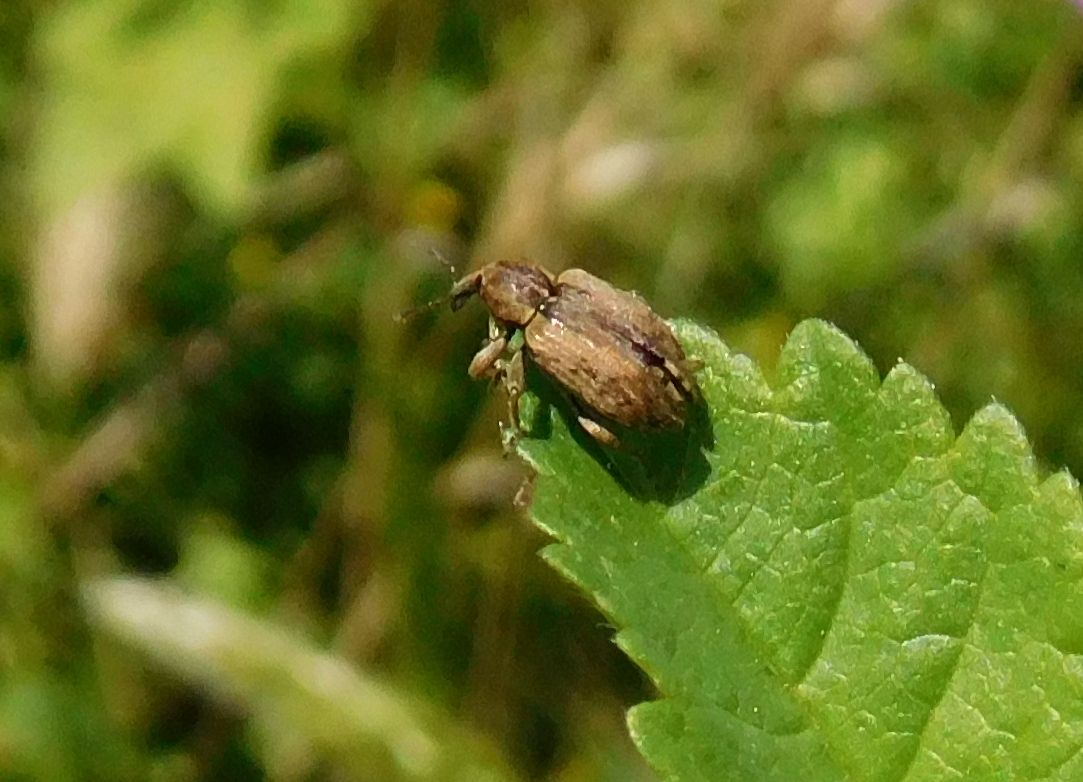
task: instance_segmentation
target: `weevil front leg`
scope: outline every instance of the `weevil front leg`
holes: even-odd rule
[[[503,370],[501,363],[501,359],[507,347],[508,338],[506,333],[494,319],[490,318],[488,340],[473,358],[468,368],[469,376],[475,379],[499,377]]]

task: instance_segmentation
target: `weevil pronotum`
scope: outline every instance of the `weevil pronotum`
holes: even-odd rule
[[[475,378],[494,377],[502,380],[508,393],[510,418],[516,433],[519,429],[518,401],[524,389],[526,359],[555,381],[568,398],[583,429],[603,445],[616,446],[620,441],[607,425],[615,423],[628,428],[651,431],[681,429],[688,418],[688,406],[700,396],[694,373],[697,363],[688,359],[668,324],[635,293],[621,290],[580,269],[569,269],[556,276],[535,263],[498,261],[467,274],[455,283],[448,298],[454,311],[476,294],[491,312],[488,340],[471,362],[468,373]],[[522,348],[511,348],[515,332],[522,331]]]

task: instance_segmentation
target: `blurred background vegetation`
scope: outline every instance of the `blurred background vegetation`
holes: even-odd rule
[[[993,395],[1017,412],[1045,462],[1083,473],[1083,20],[1072,3],[1049,0],[597,0],[570,2],[276,0],[2,0],[0,19],[0,777],[7,779],[315,779],[470,778],[475,760],[496,778],[650,780],[625,731],[623,708],[653,695],[648,682],[613,646],[603,618],[535,556],[545,540],[512,505],[523,468],[501,456],[497,427],[503,400],[464,374],[486,324],[481,307],[395,324],[393,314],[448,288],[434,249],[463,267],[503,257],[528,257],[555,269],[577,265],[646,294],[662,314],[697,318],[769,369],[790,326],[807,315],[831,319],[860,341],[884,372],[901,356],[932,378],[959,426]],[[118,574],[159,577],[158,586],[102,580]],[[425,764],[432,748],[469,759]]]

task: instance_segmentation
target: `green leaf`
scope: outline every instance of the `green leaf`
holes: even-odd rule
[[[83,192],[106,187],[164,165],[182,177],[207,206],[227,211],[241,206],[258,171],[265,138],[286,73],[307,60],[333,53],[358,33],[366,6],[342,0],[287,0],[264,6],[236,0],[184,3],[156,0],[124,0],[112,3],[70,2],[47,16],[35,41],[45,77],[35,170],[38,199],[49,211],[66,207]]]
[[[691,323],[676,324],[688,352],[704,362],[705,422],[693,426],[688,441],[706,444],[705,452],[639,448],[639,454],[604,452],[573,429],[558,406],[534,405],[532,432],[519,447],[538,472],[533,516],[558,542],[544,551],[547,560],[590,594],[618,629],[616,641],[656,682],[661,698],[633,709],[628,720],[638,746],[665,778],[687,780],[1063,780],[1083,778],[1083,509],[1076,482],[1064,472],[1042,479],[1017,421],[996,403],[977,413],[958,438],[926,378],[901,362],[883,380],[852,340],[825,323],[810,320],[796,327],[783,350],[776,383],[768,384],[748,358],[731,353],[715,335]]]

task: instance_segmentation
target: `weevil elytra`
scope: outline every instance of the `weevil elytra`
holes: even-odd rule
[[[456,311],[476,294],[490,310],[489,338],[470,364],[469,372],[474,378],[496,377],[504,382],[509,398],[509,415],[516,432],[519,428],[518,400],[524,389],[525,360],[529,360],[552,379],[569,398],[582,428],[603,445],[616,446],[620,442],[607,424],[615,423],[628,428],[650,431],[673,430],[685,427],[689,406],[701,395],[694,374],[697,364],[688,359],[668,324],[637,294],[622,290],[580,269],[570,269],[556,275],[530,262],[498,261],[459,278],[450,292],[451,307]],[[521,348],[512,347],[516,331],[522,331]]]

